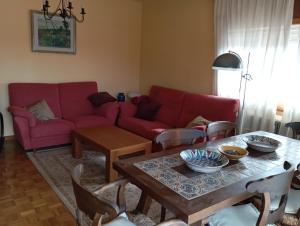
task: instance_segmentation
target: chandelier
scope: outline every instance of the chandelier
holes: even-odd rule
[[[74,18],[77,22],[81,23],[85,20],[84,19],[86,13],[84,8],[81,8],[81,13],[80,11],[81,16],[81,19],[79,19],[72,13],[73,7],[72,0],[59,0],[59,3],[55,11],[51,13],[50,11],[49,13],[49,8],[51,7],[48,0],[44,0],[43,2],[43,6],[42,10],[44,14],[44,18],[47,20],[51,20],[54,16],[59,16],[63,19],[63,23],[66,29],[68,27],[68,23],[67,23],[66,19]]]

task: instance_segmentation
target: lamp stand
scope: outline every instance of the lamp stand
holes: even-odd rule
[[[245,99],[246,96],[247,82],[252,80],[252,76],[248,73],[249,71],[250,53],[250,51],[248,55],[247,65],[247,69],[245,74],[244,75],[242,71],[241,73],[241,77],[240,82],[239,93],[240,101],[242,98],[242,107],[239,113],[239,134],[241,134],[243,132],[244,118]],[[245,80],[244,82],[243,95],[241,99],[242,84],[242,81]]]

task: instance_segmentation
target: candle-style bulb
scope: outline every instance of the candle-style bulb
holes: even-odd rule
[[[84,8],[81,8],[81,14],[83,15],[87,14],[86,13]]]

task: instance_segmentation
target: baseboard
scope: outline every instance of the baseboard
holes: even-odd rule
[[[17,138],[13,135],[9,136],[6,136],[4,137],[6,141],[15,141],[16,139]]]

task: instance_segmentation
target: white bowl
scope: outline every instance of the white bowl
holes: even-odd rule
[[[281,144],[282,143],[270,137],[255,135],[250,135],[243,138],[243,140],[247,143],[248,147],[261,152],[274,152]]]
[[[218,152],[202,149],[187,149],[189,150],[185,150],[180,153],[181,158],[185,161],[186,165],[191,169],[197,172],[208,173],[210,173],[218,171],[224,166],[226,166],[229,162],[228,158]]]

